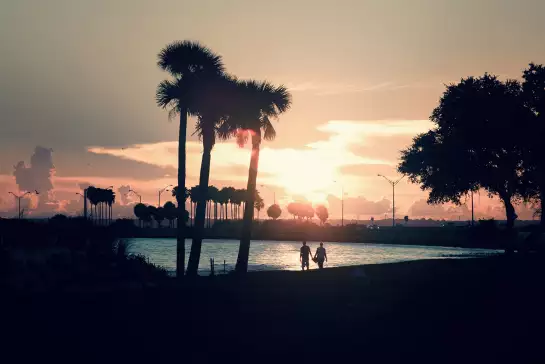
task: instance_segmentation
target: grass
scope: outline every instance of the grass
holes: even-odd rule
[[[58,342],[62,342],[63,355],[95,361],[209,362],[302,361],[317,362],[326,361],[419,362],[430,360],[437,362],[542,362],[542,326],[545,322],[545,290],[540,288],[545,277],[545,267],[540,256],[516,256],[481,259],[422,261],[364,266],[365,277],[358,273],[361,267],[348,267],[306,272],[255,272],[242,279],[235,276],[201,277],[179,286],[167,283],[157,286],[124,287],[108,291],[67,292],[36,296],[26,300],[9,298],[18,304],[10,309],[12,314],[6,328],[11,334],[8,340],[32,346],[42,359],[58,357]]]

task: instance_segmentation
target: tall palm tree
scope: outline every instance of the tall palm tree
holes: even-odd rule
[[[208,191],[208,195],[212,202],[214,207],[214,223],[216,223],[218,216],[218,211],[217,206],[219,202],[219,191],[217,187],[213,186],[209,186]]]
[[[238,100],[236,113],[232,115],[231,127],[236,127],[237,143],[242,146],[251,138],[252,149],[247,186],[246,201],[244,211],[244,218],[239,250],[235,271],[241,273],[247,272],[255,197],[261,139],[272,140],[277,136],[271,121],[277,119],[280,114],[288,110],[291,105],[291,95],[285,86],[275,86],[265,81],[261,82],[251,80],[238,82],[238,89],[236,96]]]
[[[176,41],[164,47],[158,54],[158,66],[171,75],[171,79],[162,81],[158,86],[156,93],[156,101],[158,106],[169,110],[169,118],[173,119],[176,115],[180,115],[178,159],[178,192],[176,196],[178,212],[177,235],[177,254],[176,273],[177,277],[182,277],[184,273],[185,257],[185,224],[184,220],[185,210],[185,200],[184,196],[186,171],[186,147],[187,121],[188,115],[198,116],[200,106],[199,101],[199,88],[201,83],[205,83],[211,77],[215,78],[218,74],[223,74],[224,68],[221,57],[215,54],[209,49],[196,42],[186,41]]]
[[[258,213],[257,219],[259,220],[259,216],[260,210],[264,208],[265,207],[263,198],[260,195],[258,189],[257,191],[256,189],[254,206]]]
[[[206,100],[206,107],[203,107],[199,114],[195,132],[203,142],[203,150],[199,180],[199,190],[195,221],[195,226],[186,275],[193,276],[197,275],[207,214],[207,206],[210,200],[208,195],[209,191],[209,183],[211,159],[211,152],[216,142],[216,138],[226,139],[232,136],[231,129],[228,125],[229,119],[229,112],[232,106],[228,96],[236,90],[237,84],[235,79],[226,75],[221,75],[214,78],[208,78],[206,83],[200,84],[201,99]]]

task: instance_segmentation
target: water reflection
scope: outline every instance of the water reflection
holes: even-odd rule
[[[493,250],[418,246],[357,244],[351,243],[332,243],[324,242],[324,246],[327,250],[328,262],[323,266],[332,267],[365,264],[385,263],[423,259],[436,259],[450,257],[467,257],[487,255],[498,252]],[[253,241],[250,250],[249,270],[253,271],[268,270],[300,270],[299,256],[300,242]],[[210,271],[210,258],[215,258],[215,272],[223,273],[225,260],[225,268],[227,272],[234,269],[238,252],[239,242],[234,240],[212,240],[204,239],[199,270],[202,275]],[[176,239],[130,239],[131,246],[129,251],[147,256],[151,262],[162,266],[171,271],[175,271]],[[186,239],[186,264],[192,240]],[[314,254],[319,242],[307,242]],[[317,265],[311,262],[311,269],[317,269]]]

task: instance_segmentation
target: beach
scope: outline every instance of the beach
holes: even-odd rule
[[[7,321],[8,347],[18,353],[19,362],[25,362],[37,355],[40,359],[51,358],[58,360],[80,358],[94,362],[237,362],[295,362],[299,360],[341,362],[357,357],[357,362],[380,361],[492,362],[497,361],[536,362],[543,357],[541,348],[545,301],[543,282],[545,269],[539,256],[431,260],[314,270],[307,272],[254,272],[243,278],[232,276],[202,277],[178,287],[173,280],[162,286],[128,286],[89,292],[59,292],[25,296],[14,294],[5,299],[10,314]]]

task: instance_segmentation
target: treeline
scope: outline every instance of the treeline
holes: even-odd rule
[[[208,186],[206,197],[206,226],[211,227],[212,223],[221,220],[237,220],[241,219],[241,211],[244,210],[247,199],[247,190],[243,189],[236,189],[233,187],[226,187],[219,189],[214,186]],[[134,214],[141,222],[141,226],[147,223],[149,225],[154,219],[160,227],[163,220],[169,220],[169,226],[173,227],[173,220],[176,219],[176,206],[171,202],[167,202],[164,206],[160,207],[150,206],[140,203],[134,206]],[[200,199],[201,190],[198,185],[185,190],[185,202],[189,199],[190,205],[190,210],[186,212],[186,216],[183,221],[188,221],[194,226],[197,204]],[[258,212],[259,219],[259,213],[264,207],[264,201],[260,195],[256,189],[254,207]],[[178,190],[177,186],[172,189],[172,196],[176,197]]]
[[[545,228],[545,219],[542,208],[545,197],[545,69],[543,65],[530,64],[523,72],[522,81],[516,80],[501,81],[495,76],[487,74],[480,77],[468,77],[455,84],[448,85],[437,107],[433,110],[430,119],[435,125],[433,129],[416,137],[410,147],[403,151],[398,169],[402,173],[407,174],[411,182],[421,184],[421,189],[429,191],[428,203],[440,203],[451,202],[459,205],[470,194],[480,189],[486,190],[490,196],[496,196],[502,201],[505,207],[508,228],[512,228],[517,217],[513,205],[523,202],[532,204],[541,216],[541,227]]]

